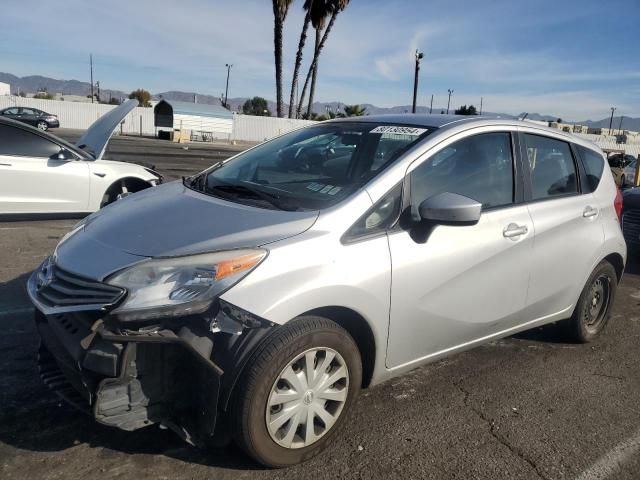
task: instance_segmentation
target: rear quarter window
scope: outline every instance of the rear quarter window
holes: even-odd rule
[[[584,193],[590,193],[596,190],[600,182],[604,168],[604,163],[605,161],[603,156],[595,151],[582,146],[577,146],[585,172],[587,180],[586,184],[584,187]]]

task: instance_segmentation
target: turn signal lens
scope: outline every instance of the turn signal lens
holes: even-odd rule
[[[263,251],[254,253],[218,263],[216,267],[216,273],[215,280],[218,281],[227,277],[252,268],[261,261],[265,254]]]

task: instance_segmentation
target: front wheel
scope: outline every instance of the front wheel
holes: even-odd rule
[[[283,467],[307,460],[321,452],[328,444],[343,424],[351,407],[358,395],[362,378],[361,358],[357,345],[348,333],[333,321],[321,317],[307,316],[296,319],[281,327],[251,359],[237,389],[235,407],[232,412],[234,423],[234,438],[239,445],[258,462],[271,467]]]
[[[617,286],[617,273],[609,261],[603,260],[595,269],[589,278],[580,296],[572,316],[566,323],[567,331],[572,339],[581,343],[586,343],[594,340],[601,334],[609,320]]]
[[[36,125],[38,129],[44,131],[48,130],[48,125],[46,121],[45,121],[39,120]]]

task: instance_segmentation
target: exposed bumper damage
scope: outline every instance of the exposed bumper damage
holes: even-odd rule
[[[43,381],[67,401],[95,417],[100,423],[131,431],[153,424],[160,424],[170,428],[193,445],[204,446],[216,437],[217,444],[227,437],[223,422],[217,422],[219,412],[224,412],[227,408],[231,391],[247,360],[256,347],[273,329],[275,325],[223,302],[217,302],[208,314],[175,320],[170,323],[133,329],[120,326],[107,315],[91,312],[71,312],[46,315],[36,308],[35,318],[41,341],[38,364]]]

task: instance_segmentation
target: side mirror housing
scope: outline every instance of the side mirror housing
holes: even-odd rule
[[[70,152],[64,148],[61,148],[58,153],[55,154],[50,157],[53,160],[63,161],[68,160],[72,160],[74,159],[74,155]]]
[[[470,198],[455,193],[445,192],[428,198],[421,203],[419,207],[419,213],[422,220],[434,223],[448,225],[471,225],[477,223],[480,218],[482,208],[482,204]]]

